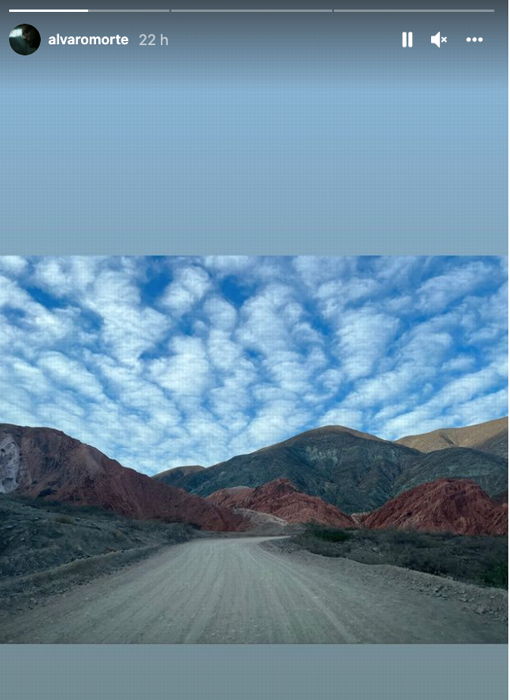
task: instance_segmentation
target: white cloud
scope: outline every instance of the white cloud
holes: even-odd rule
[[[181,464],[201,463],[207,465],[256,449],[326,423],[340,424],[391,438],[448,425],[460,425],[494,418],[506,412],[507,334],[505,268],[501,259],[431,258],[256,258],[226,257],[155,259],[135,258],[0,258],[0,362],[1,421],[54,427],[68,432],[129,466],[150,473]]]
[[[333,425],[338,425],[355,429],[361,430],[363,423],[363,414],[360,410],[345,408],[335,408],[327,412],[322,418],[320,422],[320,426]]]
[[[266,287],[260,292],[245,302],[241,310],[241,321],[235,336],[245,348],[256,350],[265,355],[270,355],[279,350],[286,350],[289,344],[293,326],[299,319],[302,311],[293,298],[293,289],[287,285],[275,284]]]
[[[390,419],[383,426],[384,435],[391,439],[413,433],[430,431],[445,425],[445,417],[454,414],[458,407],[464,407],[464,413],[468,412],[470,404],[474,406],[482,404],[473,403],[473,400],[482,401],[486,395],[493,393],[495,388],[504,383],[507,372],[507,367],[494,364],[476,372],[468,374],[449,382],[438,391],[434,395],[430,400],[414,409]],[[500,409],[495,409],[497,415]]]
[[[101,267],[108,264],[108,259],[97,257],[72,257],[47,257],[37,258],[34,264],[33,283],[58,298],[69,296],[83,295],[82,298],[85,302]]]
[[[419,299],[419,307],[428,312],[437,312],[441,311],[454,301],[475,290],[486,282],[489,277],[494,274],[493,266],[478,261],[459,266],[443,274],[430,278],[421,285],[417,292]]]
[[[284,400],[280,399],[267,402],[259,409],[256,416],[250,421],[242,436],[233,438],[232,443],[233,455],[252,451],[282,440],[303,429],[310,416],[302,409],[296,409],[295,401]]]
[[[343,312],[344,308],[350,304],[366,300],[377,294],[380,288],[380,283],[376,280],[372,278],[353,277],[345,281],[343,280],[331,280],[321,285],[318,289],[315,295],[321,304],[321,310],[326,318],[331,318]]]
[[[198,338],[179,336],[171,340],[169,348],[171,354],[167,357],[158,358],[150,363],[150,373],[153,379],[164,389],[170,392],[178,402],[191,398],[200,399],[213,383],[213,378],[203,342]]]
[[[10,275],[17,277],[23,274],[27,270],[28,264],[26,259],[20,256],[0,256],[0,271],[4,272],[5,274]]]
[[[368,376],[376,369],[377,362],[385,355],[389,344],[395,337],[399,324],[398,319],[381,312],[375,311],[366,306],[359,310],[345,312],[339,320],[339,326],[336,333],[338,341],[338,352],[345,372],[349,379],[353,380]]]
[[[73,390],[77,392],[87,399],[98,401],[103,397],[103,392],[101,384],[97,379],[83,364],[72,359],[59,352],[45,352],[39,357],[38,366],[46,375],[51,381],[55,382],[58,386]]]
[[[243,273],[257,264],[257,258],[246,256],[240,256],[231,255],[227,256],[206,256],[203,261],[206,268],[217,273],[221,277],[234,274]]]
[[[446,362],[442,365],[442,370],[446,372],[465,372],[470,370],[473,368],[475,361],[473,357],[468,355],[464,355],[460,354]]]
[[[237,320],[237,311],[233,305],[219,296],[215,296],[209,298],[204,304],[204,312],[210,325],[215,329],[226,331],[232,331],[235,327]]]
[[[161,305],[168,310],[174,315],[178,317],[191,310],[202,298],[211,287],[211,282],[209,276],[206,271],[198,267],[186,267],[179,270],[175,280],[166,289],[160,301]]]

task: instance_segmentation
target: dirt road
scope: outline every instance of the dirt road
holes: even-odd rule
[[[481,615],[455,600],[432,597],[384,576],[379,567],[362,565],[345,559],[328,559],[302,552],[287,554],[263,543],[270,538],[199,540],[176,546],[116,573],[36,604],[32,610],[3,616],[0,620],[0,642],[97,643],[476,643],[506,641],[506,623],[492,615]]]

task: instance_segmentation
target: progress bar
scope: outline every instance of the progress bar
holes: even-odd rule
[[[170,9],[74,9],[9,9],[9,13],[123,13],[234,13],[494,13],[495,9]]]
[[[285,13],[283,12],[293,13],[312,12],[329,13],[333,12],[338,13],[421,13],[459,13],[472,12],[477,13],[494,12],[494,9],[446,9],[430,10],[426,9],[422,10],[416,9],[172,9],[171,12],[182,13]]]
[[[176,13],[332,13],[334,9],[172,9],[171,12]]]
[[[88,9],[54,9],[56,10],[50,9],[9,9],[10,13],[22,12],[23,13],[78,13],[90,12]]]
[[[493,13],[495,9],[172,9],[171,13],[261,13],[339,13],[487,13],[485,12]]]
[[[488,13],[493,13],[495,9],[334,9],[333,12],[344,13]]]
[[[147,13],[169,13],[170,9],[123,9],[119,10],[111,9],[112,10],[104,9],[9,9],[9,13],[90,13]]]

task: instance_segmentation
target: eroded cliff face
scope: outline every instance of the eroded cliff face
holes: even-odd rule
[[[27,477],[27,468],[21,452],[21,448],[12,435],[7,434],[0,438],[0,493],[11,493],[17,490],[21,486],[25,484]]]

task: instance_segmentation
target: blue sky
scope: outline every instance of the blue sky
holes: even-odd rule
[[[95,446],[128,467],[151,474],[181,464],[211,464],[276,442],[310,428],[331,424],[345,425],[390,439],[443,427],[473,424],[507,415],[507,271],[505,258],[440,257],[179,257],[48,257],[34,258],[0,257],[1,422],[56,428]]]

